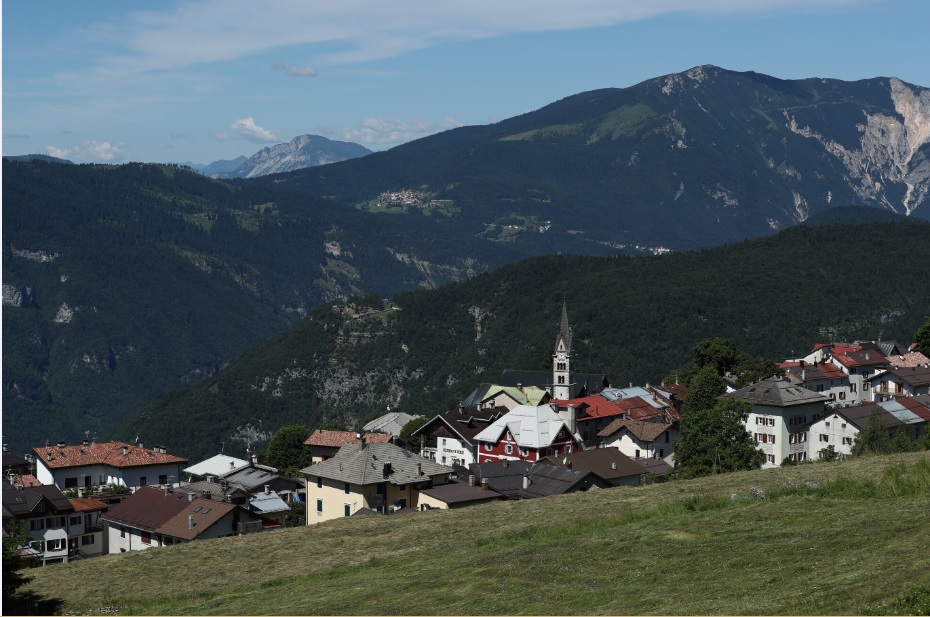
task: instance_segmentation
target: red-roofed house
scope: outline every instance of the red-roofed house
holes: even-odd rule
[[[360,435],[353,431],[345,431],[317,429],[305,440],[304,445],[310,447],[312,456],[312,463],[315,464],[327,460],[336,454],[342,446],[352,443],[357,443]],[[393,436],[389,434],[375,433],[364,433],[365,444],[392,442]]]
[[[194,493],[179,492],[147,486],[141,488],[102,517],[108,524],[108,550],[110,554],[184,543],[197,539],[210,539],[260,531],[263,527],[261,519],[242,506],[226,502],[197,497]]]
[[[178,484],[180,477],[180,468],[188,462],[186,458],[167,454],[163,448],[149,449],[120,442],[86,443],[67,447],[62,443],[34,448],[36,463],[36,477],[44,484],[53,484],[63,490],[81,487],[89,488],[110,485],[125,486],[132,489],[151,484]]]

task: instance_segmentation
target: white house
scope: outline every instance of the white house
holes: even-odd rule
[[[151,484],[176,485],[180,480],[180,470],[182,465],[187,463],[187,459],[167,454],[163,448],[149,449],[121,442],[95,443],[85,443],[81,445],[67,446],[60,442],[57,446],[48,445],[34,448],[36,463],[36,477],[44,484],[53,484],[63,490],[80,487],[89,488],[111,485],[126,486],[132,489]]]
[[[679,437],[678,424],[669,424],[662,422],[656,422],[633,420],[622,418],[613,421],[605,428],[598,433],[598,448],[615,448],[630,458],[635,459],[655,458],[663,460],[669,464],[674,465],[675,444]]]
[[[809,455],[808,438],[808,424],[824,416],[827,397],[820,393],[811,391],[781,378],[773,377],[724,395],[749,402],[752,407],[745,426],[752,435],[758,447],[765,455],[763,468],[777,467],[786,459],[797,461],[807,460]]]

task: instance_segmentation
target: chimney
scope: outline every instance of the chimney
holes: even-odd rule
[[[264,493],[265,495],[269,495],[270,493],[270,486],[267,484],[265,484],[264,487]]]
[[[476,476],[472,474],[473,475],[469,475],[468,481],[468,485],[471,487],[475,487],[476,483]]]
[[[66,446],[66,442],[61,440],[57,442],[57,446],[60,448],[64,448]]]
[[[129,447],[124,445],[122,448],[122,454],[124,455],[128,455]]]
[[[356,437],[359,441],[359,445],[360,449],[364,449],[366,446],[365,431],[363,430],[357,433],[356,432]]]
[[[139,448],[144,448],[144,446],[143,442],[139,441],[137,445],[138,445]]]
[[[509,460],[507,459],[503,459],[502,462],[502,466],[506,468],[507,467],[509,466]]]
[[[459,402],[458,409],[459,414],[463,414],[464,412],[464,404],[461,402]]]
[[[251,457],[251,465],[257,465],[258,463],[257,453],[253,453]]]
[[[236,469],[235,468],[235,463],[234,461],[230,461],[230,470]]]
[[[559,415],[565,423],[568,429],[570,434],[574,434],[576,431],[577,412],[574,404],[569,404],[565,411],[558,411]]]
[[[489,490],[489,479],[487,478],[482,478],[481,483],[481,489],[485,491]]]
[[[191,530],[194,528],[194,519],[193,515],[189,515],[188,520],[188,529]]]
[[[189,503],[194,501],[195,497],[195,493],[193,492],[188,492],[187,494]]]
[[[524,490],[528,489],[531,483],[530,480],[529,476],[524,476],[523,479],[523,488]]]
[[[572,468],[572,462],[566,459],[565,464],[567,469],[571,470]]]
[[[612,470],[616,470],[617,469],[617,465],[616,461],[613,461],[611,464],[611,468]]]
[[[417,476],[419,476],[423,475],[422,468],[422,464],[421,462],[417,462],[416,467]]]

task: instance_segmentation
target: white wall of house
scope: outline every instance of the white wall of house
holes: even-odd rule
[[[164,484],[170,482],[177,487],[180,476],[180,466],[176,463],[169,464],[149,465],[141,467],[118,468],[105,465],[94,465],[54,469],[49,469],[40,458],[36,466],[36,477],[42,484],[53,484],[61,490],[68,490],[72,488],[113,484],[120,486],[127,486],[134,489],[144,485]]]
[[[857,427],[836,413],[828,413],[826,416],[811,425],[809,431],[808,457],[812,460],[819,460],[821,451],[832,445],[837,453],[847,455],[851,454],[852,448],[859,431]]]
[[[435,452],[435,460],[444,465],[451,465],[458,461],[460,465],[467,466],[476,462],[475,456],[471,445],[461,439],[449,437],[437,437],[437,446]]]
[[[660,458],[671,465],[674,465],[675,444],[678,438],[678,431],[670,427],[655,442],[645,442],[635,437],[627,430],[622,430],[602,442],[602,447],[611,447],[616,448],[629,457],[634,459],[651,458]]]
[[[822,402],[788,407],[773,407],[754,404],[745,424],[747,430],[753,437],[758,449],[764,453],[766,458],[763,462],[763,468],[779,467],[784,459],[794,456],[796,460],[805,460],[810,457],[809,449],[810,435],[805,425],[824,413],[824,406]]]

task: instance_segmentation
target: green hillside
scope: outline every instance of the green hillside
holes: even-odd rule
[[[231,439],[248,426],[259,449],[277,427],[298,423],[313,426],[334,418],[351,426],[372,413],[391,409],[430,416],[453,407],[480,382],[495,382],[505,368],[548,369],[563,299],[567,301],[579,371],[605,372],[613,385],[655,383],[690,362],[695,343],[708,338],[728,337],[747,353],[777,360],[809,350],[814,343],[850,339],[896,339],[908,343],[930,312],[930,240],[930,223],[916,222],[798,227],[767,238],[707,250],[654,257],[609,257],[548,256],[530,259],[438,289],[396,295],[396,307],[361,319],[347,314],[343,304],[324,304],[291,330],[252,349],[226,369],[143,408],[115,433],[115,437],[167,444],[170,450],[197,460],[225,451],[245,451],[245,441]]]
[[[642,614],[805,615],[926,614],[930,611],[930,545],[926,536],[930,509],[930,458],[925,452],[721,475],[701,479],[632,488],[620,488],[527,501],[500,502],[458,510],[433,511],[402,516],[347,518],[312,526],[110,556],[32,571],[32,591],[64,600],[61,611],[95,611],[103,607],[118,607],[119,614],[256,615],[362,614],[401,615],[491,614],[630,615]],[[765,493],[762,501],[749,496],[752,487]]]

